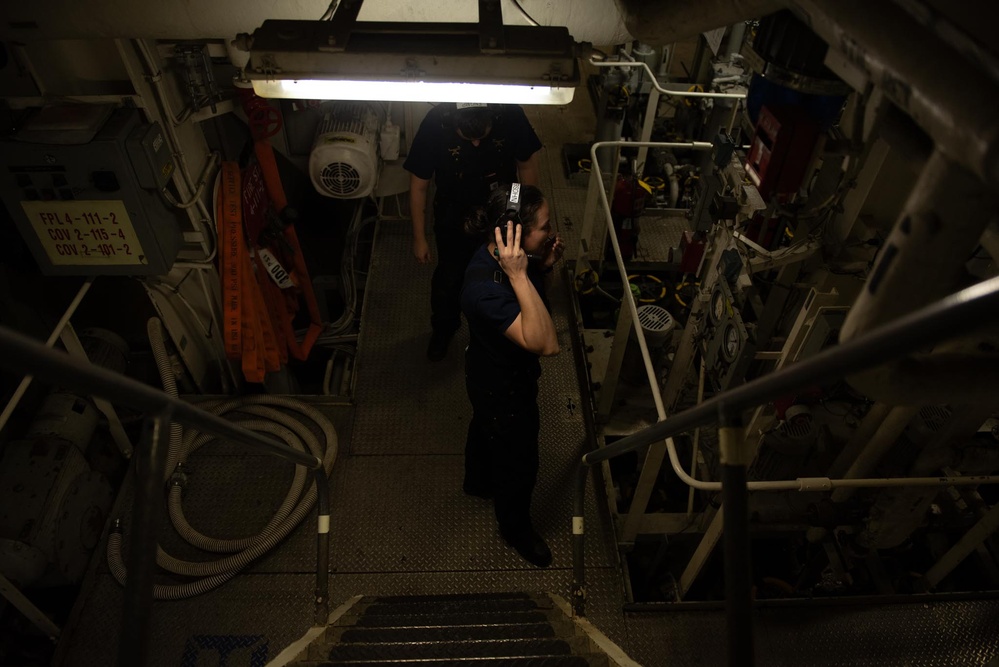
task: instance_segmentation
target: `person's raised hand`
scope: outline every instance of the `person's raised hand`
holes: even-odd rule
[[[511,221],[507,221],[505,231],[505,238],[500,226],[494,229],[496,247],[494,254],[504,272],[511,278],[519,274],[526,274],[528,259],[521,246],[521,240],[522,226],[518,223],[515,227]]]
[[[545,255],[542,263],[544,268],[548,269],[554,266],[563,256],[565,245],[561,235],[556,234],[554,242]]]
[[[413,254],[419,264],[427,264],[430,262],[431,258],[429,246],[425,237],[415,237],[413,241]]]

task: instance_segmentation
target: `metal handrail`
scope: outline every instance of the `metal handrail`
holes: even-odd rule
[[[747,93],[698,92],[691,90],[683,91],[669,90],[660,84],[657,77],[646,62],[638,61],[615,61],[590,58],[589,62],[592,66],[601,67],[643,68],[651,85],[644,115],[645,120],[639,136],[640,141],[631,143],[639,147],[637,161],[639,168],[639,175],[643,172],[648,146],[643,144],[651,138],[653,124],[656,117],[660,95],[671,97],[718,99],[732,105],[732,110],[725,133],[730,135],[736,121],[739,105],[737,101],[745,100]]]
[[[330,505],[328,477],[321,458],[292,448],[268,436],[248,430],[152,387],[104,368],[85,363],[4,326],[0,326],[0,367],[12,372],[28,375],[89,395],[100,397],[142,412],[148,416],[140,458],[135,500],[136,516],[153,518],[157,515],[146,510],[163,504],[162,484],[167,448],[158,445],[171,421],[199,428],[202,432],[233,441],[279,457],[312,470],[316,478],[318,514],[316,588],[315,595],[316,623],[324,623],[328,614],[328,576]],[[130,558],[130,574],[126,588],[123,627],[118,664],[144,664],[147,648],[145,639],[148,616],[142,609],[150,609],[153,596],[153,558]],[[155,554],[156,528],[154,524],[132,532],[129,554]]]

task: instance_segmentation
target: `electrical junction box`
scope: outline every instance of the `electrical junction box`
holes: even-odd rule
[[[88,110],[81,111],[73,123],[74,108],[89,105],[68,105],[69,111],[62,113],[40,112],[36,123],[29,122],[10,140],[0,141],[0,196],[43,272],[48,275],[156,275],[168,272],[178,254],[182,238],[176,215],[162,200],[158,191],[166,185],[175,167],[160,126],[143,122],[137,109],[121,108],[96,116]]]

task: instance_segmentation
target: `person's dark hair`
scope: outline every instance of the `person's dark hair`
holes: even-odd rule
[[[487,107],[469,107],[471,108],[458,109],[454,112],[453,119],[454,128],[459,131],[467,139],[479,139],[484,137],[491,129],[493,120],[493,111]]]
[[[465,222],[465,232],[487,241],[493,239],[493,230],[497,222],[506,214],[508,197],[511,189],[509,185],[500,185],[491,193],[487,205],[474,209]],[[540,189],[534,186],[521,185],[519,216],[525,232],[535,226],[537,222],[537,214],[545,200],[544,196]]]

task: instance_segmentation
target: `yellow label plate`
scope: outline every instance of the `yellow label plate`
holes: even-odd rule
[[[119,200],[77,200],[73,201],[22,201],[21,205],[52,265],[86,265],[90,266],[111,265],[148,265],[148,260],[137,237],[123,202]]]

